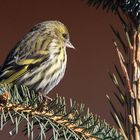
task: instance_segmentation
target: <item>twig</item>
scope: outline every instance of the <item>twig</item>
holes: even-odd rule
[[[81,134],[83,138],[84,137],[90,138],[90,140],[98,140],[92,136],[89,132],[82,133],[84,131],[84,129],[82,128],[77,128],[77,126],[73,124],[71,124],[67,121],[69,120],[66,120],[60,116],[54,116],[52,115],[54,114],[43,111],[41,112],[35,110],[37,109],[31,108],[27,108],[27,106],[12,104],[8,104],[5,106],[1,108],[4,110],[8,109],[6,110],[12,111],[12,110],[17,112],[21,112],[22,111],[23,113],[27,113],[31,115],[31,116],[35,116],[35,115],[43,117],[44,116],[46,117],[47,116],[52,120],[58,124],[63,125],[61,126],[65,126],[66,122],[68,125],[67,124],[68,129],[73,130],[74,128],[74,132],[79,133],[81,133]]]

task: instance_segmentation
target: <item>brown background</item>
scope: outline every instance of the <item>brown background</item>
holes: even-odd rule
[[[28,31],[32,26],[39,22],[46,20],[59,20],[65,24],[69,28],[71,39],[71,41],[76,48],[76,50],[68,50],[68,61],[67,70],[64,78],[58,86],[51,92],[53,96],[57,93],[62,96],[65,96],[67,100],[71,98],[75,100],[79,103],[84,103],[94,114],[98,114],[101,118],[105,120],[112,125],[116,125],[112,120],[110,113],[110,107],[108,103],[106,98],[106,94],[113,96],[112,94],[113,90],[113,86],[107,72],[109,69],[113,72],[113,63],[116,63],[117,59],[117,56],[114,49],[112,44],[112,40],[114,37],[109,25],[109,24],[113,24],[119,31],[121,28],[118,18],[111,13],[107,14],[100,9],[96,11],[94,8],[90,8],[83,2],[79,0],[26,0],[22,1],[16,0],[7,0],[3,1],[1,0],[0,7],[0,65],[3,62],[10,49],[15,45],[17,41],[21,39]],[[0,139],[5,138],[5,140],[11,139],[10,138],[7,131],[10,128],[6,126],[5,130],[0,133]],[[17,136],[16,135],[15,139],[28,139],[21,134]]]

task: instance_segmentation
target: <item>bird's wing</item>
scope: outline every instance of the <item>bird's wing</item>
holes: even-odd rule
[[[33,69],[33,68],[37,67],[43,62],[48,60],[49,58],[49,53],[47,49],[43,50],[37,50],[35,53],[33,48],[32,50],[33,46],[34,47],[37,40],[38,36],[32,36],[34,37],[33,42],[27,42],[28,39],[26,37],[24,40],[17,44],[17,45],[9,54],[0,72],[0,81],[2,81],[6,83],[10,83],[21,77],[23,75],[28,71]],[[50,39],[49,38],[45,40],[49,43],[45,45],[48,45],[50,43]]]
[[[14,81],[23,75],[28,71],[32,70],[34,68],[39,66],[43,61],[47,61],[48,60],[49,54],[42,56],[39,58],[40,54],[37,54],[32,57],[20,60],[18,60],[15,62],[14,62],[9,65],[8,65],[1,71],[0,76],[0,81],[3,80],[3,82],[8,83],[10,83]]]

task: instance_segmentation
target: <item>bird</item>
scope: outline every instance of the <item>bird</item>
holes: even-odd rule
[[[58,21],[46,21],[39,23],[32,27],[32,28],[13,48],[9,53],[0,69],[0,82],[1,84],[5,83],[7,84],[24,85],[28,87],[29,89],[33,90],[37,93],[42,93],[44,97],[45,96],[61,81],[64,76],[66,68],[67,62],[67,53],[65,49],[70,48],[74,49],[75,48],[70,41],[70,36],[67,28],[62,22]]]

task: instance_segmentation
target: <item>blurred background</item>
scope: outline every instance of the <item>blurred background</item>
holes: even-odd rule
[[[85,3],[80,0],[58,0],[55,1],[51,0],[26,0],[22,1],[16,0],[8,1],[10,0],[4,0],[6,1],[1,1],[0,8],[0,64],[2,64],[8,53],[11,49],[30,29],[34,25],[40,22],[47,20],[58,20],[64,23],[68,28],[70,33],[71,41],[77,50],[67,49],[68,57],[68,63],[66,73],[64,78],[61,82],[48,96],[54,97],[57,92],[61,96],[65,96],[68,103],[70,98],[71,98],[79,103],[84,103],[88,109],[89,106],[91,112],[98,115],[102,119],[107,121],[110,125],[114,125],[116,126],[111,117],[110,112],[110,107],[108,102],[106,98],[106,94],[108,94],[113,98],[114,87],[108,75],[108,69],[112,72],[114,71],[114,63],[118,63],[117,55],[113,46],[112,39],[115,39],[110,27],[112,24],[120,33],[122,28],[120,23],[118,17],[111,13],[106,13],[100,9],[96,10],[95,8],[88,7]],[[9,140],[10,138],[8,131],[11,127],[7,125],[1,133],[0,131],[0,139],[4,138],[5,140]],[[22,133],[20,133],[13,139],[17,140],[21,139],[25,140],[28,137],[24,137]]]

